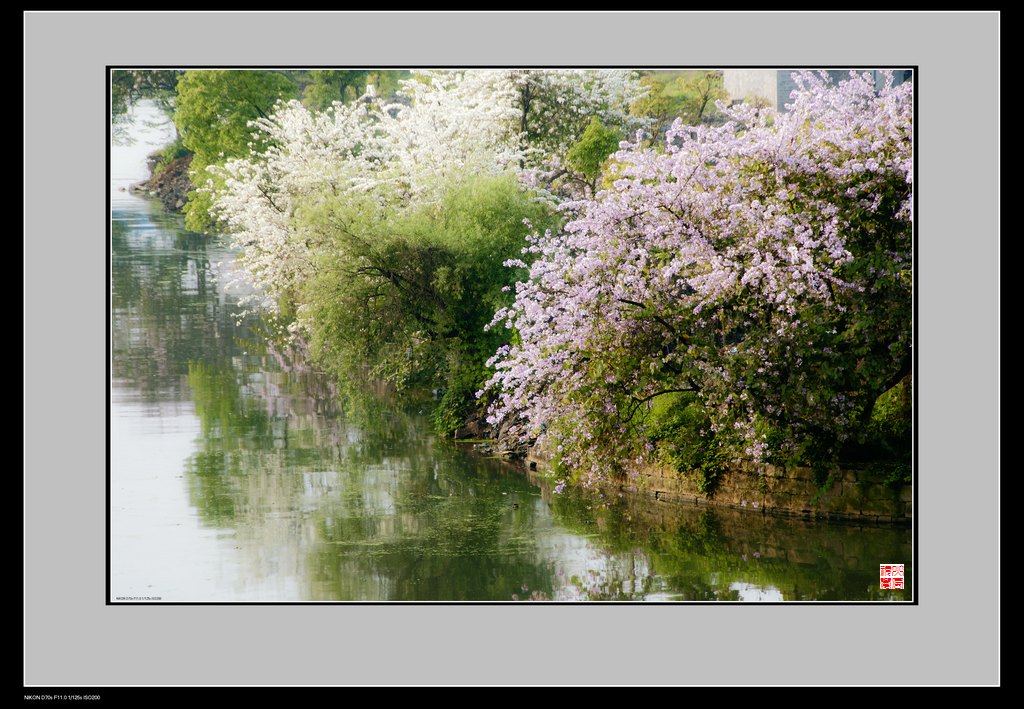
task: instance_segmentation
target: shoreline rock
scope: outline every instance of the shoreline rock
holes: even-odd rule
[[[181,211],[187,200],[187,196],[192,187],[188,174],[192,156],[186,155],[173,161],[162,170],[154,173],[155,161],[151,156],[149,163],[151,174],[150,178],[142,182],[130,186],[129,191],[136,194],[142,194],[159,199],[165,208],[172,211]]]

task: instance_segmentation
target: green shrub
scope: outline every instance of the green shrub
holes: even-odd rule
[[[155,159],[153,163],[153,175],[158,174],[168,168],[173,162],[190,154],[190,152],[179,136],[174,142],[156,151],[151,155]]]
[[[530,198],[511,176],[467,179],[451,186],[440,204],[401,209],[347,198],[320,198],[296,209],[298,236],[318,245],[320,256],[314,275],[297,295],[312,336],[312,350],[323,366],[341,376],[364,362],[372,362],[371,374],[406,390],[418,387],[441,389],[432,418],[439,431],[449,432],[461,424],[475,403],[474,394],[488,377],[485,362],[512,334],[503,327],[484,331],[495,310],[511,302],[512,294],[504,290],[524,274],[502,264],[507,260],[520,257],[527,233],[524,219],[541,229],[554,226],[556,217],[549,207]]]
[[[594,116],[578,142],[574,144],[566,154],[566,161],[569,165],[582,174],[592,183],[600,176],[602,163],[614,152],[618,149],[622,136],[619,131],[604,126],[598,118]]]
[[[660,458],[683,475],[692,479],[700,492],[706,496],[713,495],[726,460],[722,445],[711,429],[711,423],[704,409],[692,393],[670,393],[654,398],[648,417],[651,427],[650,440],[655,444]]]
[[[886,484],[897,486],[911,482],[912,474],[913,421],[912,414],[912,378],[908,376],[878,397],[872,409],[861,454],[881,476]]]

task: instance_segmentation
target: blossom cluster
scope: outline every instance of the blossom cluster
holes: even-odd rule
[[[481,394],[493,398],[489,421],[521,441],[547,440],[582,485],[599,482],[616,471],[635,472],[653,453],[645,433],[651,401],[664,394],[688,391],[702,403],[718,441],[734,459],[764,460],[771,455],[770,426],[828,432],[838,442],[855,429],[854,420],[909,363],[913,200],[913,97],[910,83],[876,89],[870,74],[833,84],[825,73],[797,75],[798,87],[786,112],[745,105],[719,106],[728,119],[722,126],[673,124],[661,149],[629,144],[613,156],[614,182],[593,198],[563,204],[570,220],[561,231],[534,234],[516,267],[529,267],[529,279],[516,285],[515,303],[497,313],[491,326],[514,329],[519,341],[495,354],[490,363],[497,371]]]
[[[297,101],[279,103],[271,116],[254,121],[250,156],[208,168],[214,174],[207,188],[213,195],[213,213],[241,250],[241,275],[261,291],[264,306],[272,309],[308,276],[316,257],[316,245],[297,229],[296,210],[325,200],[368,199],[391,211],[441,200],[446,189],[463,177],[492,175],[510,171],[526,175],[539,165],[558,158],[577,139],[591,116],[632,129],[642,126],[644,119],[628,115],[629,104],[644,91],[633,72],[618,70],[463,70],[422,72],[403,82],[396,101],[387,104],[372,91],[351,104],[336,103],[323,112],[310,111]]]

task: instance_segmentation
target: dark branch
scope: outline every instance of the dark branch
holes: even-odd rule
[[[264,196],[275,210],[284,215],[285,210],[278,205],[262,185],[257,185],[257,187]]]
[[[641,398],[637,397],[631,397],[638,403],[645,403],[659,396],[670,393],[677,393],[698,391],[698,388],[692,386],[687,388],[673,388],[660,390],[646,397]]]
[[[653,313],[649,313],[650,317],[659,323],[675,337],[685,343],[690,340],[686,335],[679,333],[673,325],[662,317]],[[634,306],[646,311],[650,309],[647,306],[639,302],[622,298],[617,301]]]

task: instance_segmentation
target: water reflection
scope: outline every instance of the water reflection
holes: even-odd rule
[[[757,601],[794,600],[907,600],[912,595],[910,531],[827,526],[733,511],[670,505],[647,498],[552,495],[546,482],[498,461],[472,455],[435,439],[424,420],[379,397],[358,397],[301,368],[301,356],[266,338],[262,322],[246,316],[220,283],[232,256],[222,241],[185,233],[179,219],[140,199],[119,195],[112,215],[112,595],[148,595],[167,601],[437,600],[474,601],[618,600]],[[882,562],[907,563],[907,590],[879,591],[877,569]]]
[[[112,319],[113,377],[129,383],[143,400],[153,402],[169,399],[178,401],[190,398],[184,379],[190,361],[215,361],[229,358],[234,352],[233,340],[237,330],[234,310],[214,285],[213,265],[216,258],[228,258],[224,249],[208,248],[205,237],[185,232],[175,220],[162,214],[156,206],[140,201],[138,210],[117,209],[112,214]]]

